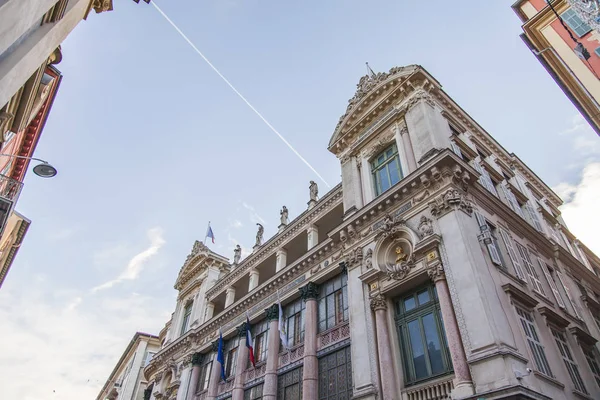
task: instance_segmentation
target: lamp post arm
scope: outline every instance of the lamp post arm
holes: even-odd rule
[[[0,153],[0,156],[4,156],[14,158],[26,159],[30,160],[39,161],[46,164],[50,164],[48,162],[38,158],[22,156]]]

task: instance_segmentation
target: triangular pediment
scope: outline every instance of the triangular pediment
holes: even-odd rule
[[[229,265],[229,260],[225,257],[218,254],[212,251],[200,241],[196,240],[182,267],[180,269],[175,285],[175,289],[179,290],[185,286],[185,284],[195,277],[200,275],[206,268],[213,265],[220,267]]]

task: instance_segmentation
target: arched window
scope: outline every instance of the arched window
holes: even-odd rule
[[[393,144],[376,156],[371,163],[373,178],[375,193],[378,196],[400,181],[403,177],[399,159],[397,145]]]

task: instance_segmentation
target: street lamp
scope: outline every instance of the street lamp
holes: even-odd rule
[[[41,162],[41,164],[39,164],[33,168],[33,172],[37,175],[44,178],[49,178],[54,177],[57,173],[57,169],[48,163],[48,162],[41,159],[30,157],[0,153],[0,156],[4,156],[14,158],[33,160]]]

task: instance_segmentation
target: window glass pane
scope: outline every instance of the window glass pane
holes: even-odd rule
[[[416,303],[415,298],[411,296],[411,297],[405,299],[404,302],[404,307],[405,311],[409,311],[415,308],[416,307]]]
[[[390,177],[391,181],[391,185],[394,185],[399,182],[401,178],[400,176],[400,172],[399,168],[398,161],[399,160],[395,159],[388,164]]]
[[[433,313],[423,316],[423,324],[431,368],[433,374],[443,373],[444,369],[440,341]]]
[[[415,370],[415,375],[416,379],[422,378],[428,375],[427,367],[425,357],[424,349],[421,336],[421,332],[419,324],[419,320],[415,320],[408,323],[410,339],[412,351],[413,363]]]
[[[390,182],[388,175],[387,166],[378,171],[379,180],[380,182],[381,192],[385,192],[387,190],[391,187]]]
[[[419,305],[422,305],[430,301],[430,298],[428,290],[427,289],[423,291],[418,293],[417,296]]]
[[[331,295],[327,297],[327,330],[335,325],[335,300],[334,295]]]

